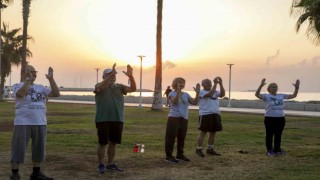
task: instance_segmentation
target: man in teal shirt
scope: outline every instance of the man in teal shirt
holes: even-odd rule
[[[122,132],[123,128],[124,116],[124,99],[123,95],[126,95],[127,93],[136,91],[136,84],[132,74],[133,70],[131,66],[127,64],[127,72],[123,71],[124,74],[127,75],[130,81],[130,86],[126,86],[122,84],[115,83],[116,81],[116,75],[117,73],[115,69],[116,64],[114,64],[112,69],[105,69],[103,73],[103,81],[99,83],[95,86],[95,90],[96,114],[95,120],[96,124],[98,139],[99,143],[97,148],[98,164],[98,171],[103,174],[106,170],[123,171],[114,164],[114,160],[116,149],[116,144],[121,144]],[[106,166],[103,161],[105,154],[106,145],[108,145],[107,150],[108,160]]]

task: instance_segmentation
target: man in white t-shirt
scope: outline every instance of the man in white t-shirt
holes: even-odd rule
[[[32,140],[32,150],[33,172],[30,177],[30,180],[40,179],[47,180],[53,180],[53,178],[48,177],[40,171],[40,165],[45,159],[46,130],[47,123],[46,116],[46,105],[47,97],[58,97],[60,94],[58,87],[53,78],[53,70],[50,66],[46,77],[49,81],[51,89],[39,84],[33,84],[37,76],[37,72],[33,66],[27,65],[25,73],[23,76],[23,81],[13,85],[13,95],[16,101],[16,107],[14,125],[11,156],[12,174],[10,179],[15,180],[20,180],[19,170],[20,164],[24,162],[26,148],[30,137]]]
[[[225,97],[225,90],[222,83],[222,79],[220,77],[216,77],[213,81],[214,85],[212,86],[211,80],[207,79],[202,80],[201,86],[202,85],[204,90],[200,90],[199,97],[199,116],[198,129],[201,131],[198,137],[197,142],[197,146],[196,153],[200,158],[205,156],[202,151],[203,142],[207,132],[209,132],[208,142],[207,155],[217,155],[217,156],[221,155],[214,150],[215,135],[217,131],[221,131],[222,128],[219,105],[219,98]],[[218,84],[220,87],[220,91],[216,90]]]

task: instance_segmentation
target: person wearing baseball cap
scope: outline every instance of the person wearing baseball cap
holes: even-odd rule
[[[121,144],[122,134],[124,119],[124,96],[128,93],[136,91],[136,84],[133,75],[133,68],[129,65],[127,65],[127,71],[122,71],[129,78],[130,82],[130,86],[125,85],[116,83],[116,75],[117,73],[115,69],[116,64],[114,64],[112,69],[104,69],[102,77],[103,79],[101,83],[96,84],[94,92],[95,93],[96,111],[95,121],[97,130],[98,140],[97,155],[99,164],[97,169],[99,173],[103,173],[107,170],[116,171],[123,171],[114,164],[114,159],[116,151],[116,144]],[[103,162],[105,154],[106,147],[107,145],[107,153],[108,159],[106,164]]]

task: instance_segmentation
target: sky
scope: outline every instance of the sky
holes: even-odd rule
[[[293,92],[294,88],[292,84],[299,78],[301,82],[300,92],[320,92],[320,82],[317,78],[320,74],[320,47],[316,47],[305,35],[306,23],[297,34],[295,30],[295,25],[298,17],[290,15],[291,0],[164,0],[163,9],[162,52],[163,69],[162,76],[162,86],[164,90],[176,76],[186,78],[186,90],[192,90],[195,85],[205,78],[212,79],[218,75],[222,78],[225,89],[229,90],[230,67],[226,64],[234,64],[231,69],[231,91],[244,91],[257,89],[262,78],[266,78],[266,83],[277,82],[281,92]],[[156,51],[156,34],[157,0],[53,0],[32,0],[28,29],[28,33],[35,40],[28,42],[28,46],[34,56],[28,60],[38,71],[37,83],[49,85],[45,77],[49,65],[54,69],[54,76],[58,86],[85,88],[93,88],[97,81],[101,81],[102,71],[117,62],[117,82],[127,84],[127,77],[122,73],[128,63],[134,67],[134,75],[138,88],[140,87],[140,59],[137,55],[144,55],[142,62],[142,88],[154,90]],[[17,0],[12,4],[2,11],[2,21],[9,25],[9,29],[22,28],[22,2]],[[19,75],[20,67],[13,67],[11,78],[7,78],[6,85],[13,84],[19,81]]]

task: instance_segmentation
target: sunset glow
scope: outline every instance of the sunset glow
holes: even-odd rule
[[[227,85],[229,70],[226,64],[233,63],[233,89],[240,90],[255,89],[262,78],[279,83],[286,90],[292,90],[291,83],[298,79],[302,82],[301,91],[320,91],[320,83],[313,78],[319,76],[320,60],[319,47],[315,47],[307,38],[303,29],[298,35],[295,31],[296,18],[290,17],[289,11],[292,0],[236,0],[232,1],[210,0],[203,0],[195,2],[194,0],[171,0],[164,1],[163,12],[162,45],[163,77],[163,87],[170,83],[175,76],[180,76],[187,79],[186,89],[191,89],[194,84],[208,77],[221,76]],[[143,59],[143,78],[145,88],[154,89],[156,53],[156,34],[157,0],[81,0],[81,2],[74,0],[39,0],[31,2],[31,12],[29,20],[28,32],[36,41],[27,43],[34,56],[28,60],[39,70],[38,82],[46,81],[44,74],[49,66],[54,67],[58,84],[65,86],[94,87],[96,73],[94,69],[98,68],[102,69],[111,67],[114,62],[119,70],[123,71],[128,63],[134,67],[134,76],[139,80],[140,59],[136,56],[141,55],[147,56]],[[10,29],[22,27],[21,3],[15,2],[2,11],[2,20],[6,23],[10,23]],[[17,82],[19,78],[19,68],[13,67],[12,81]],[[126,76],[119,74],[119,82],[127,82]],[[270,59],[279,51],[279,55]]]

